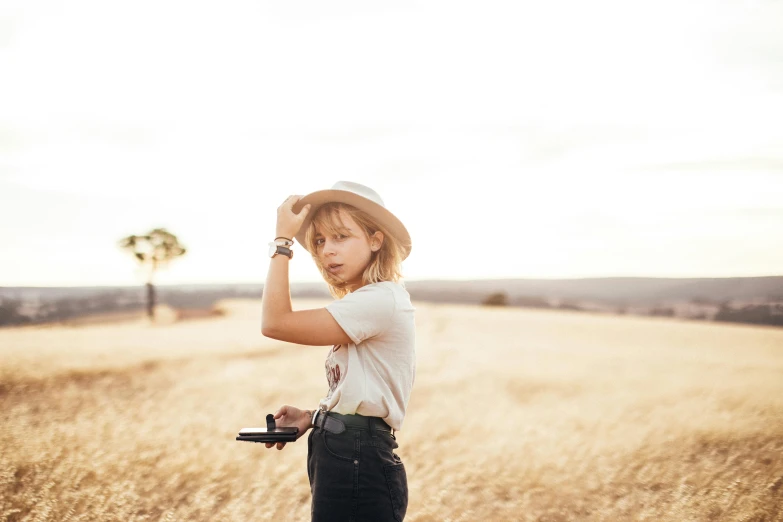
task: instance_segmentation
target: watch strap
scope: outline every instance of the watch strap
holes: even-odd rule
[[[273,255],[271,256],[273,257],[278,254],[281,254],[291,258],[293,257],[293,251],[289,248],[280,245],[276,245],[276,249]]]

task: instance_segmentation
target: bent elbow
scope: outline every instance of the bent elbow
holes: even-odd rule
[[[263,324],[262,323],[261,332],[264,337],[266,337],[276,339],[276,332],[274,328],[269,325]]]

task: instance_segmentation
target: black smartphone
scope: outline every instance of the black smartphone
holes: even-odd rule
[[[255,427],[253,428],[244,428],[240,430],[239,434],[235,439],[239,441],[262,442],[293,442],[297,440],[298,427],[277,427],[271,430],[263,427]]]

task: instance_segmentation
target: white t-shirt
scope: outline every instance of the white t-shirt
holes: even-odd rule
[[[329,388],[328,395],[318,403],[327,410],[343,414],[356,414],[380,417],[396,431],[401,429],[415,376],[416,365],[414,308],[407,291],[401,284],[386,281],[366,285],[329,304],[326,308],[352,341],[346,345],[335,345],[330,349],[325,364],[325,369]]]

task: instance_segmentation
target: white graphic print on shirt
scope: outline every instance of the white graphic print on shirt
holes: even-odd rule
[[[340,345],[334,345],[330,351],[325,362],[325,370],[327,379],[329,386],[329,391],[326,397],[330,397],[344,378],[347,367],[348,349]]]

